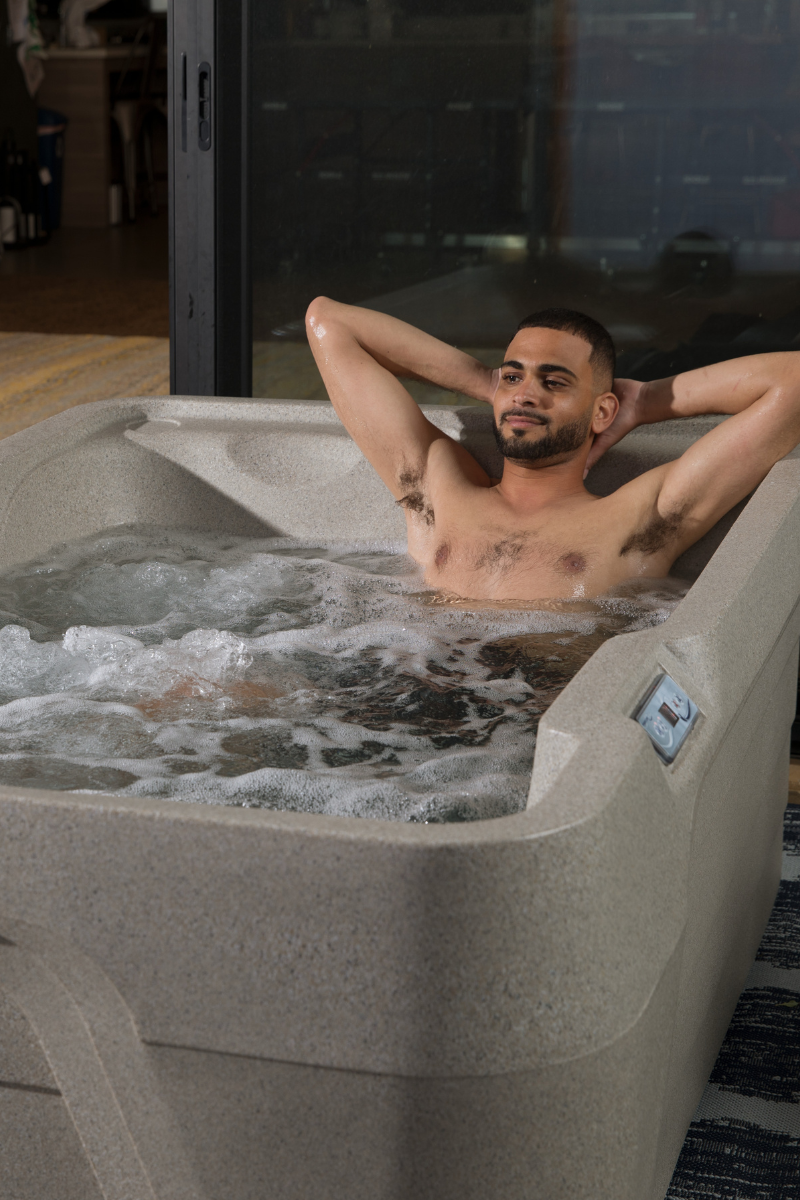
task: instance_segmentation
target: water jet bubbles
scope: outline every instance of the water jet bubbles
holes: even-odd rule
[[[122,527],[59,548],[42,561],[0,575],[0,783],[99,790],[185,801],[423,822],[487,819],[519,810],[526,802],[538,721],[547,706],[606,637],[663,621],[684,593],[679,584],[635,585],[603,600],[553,603],[538,608],[475,604],[424,589],[418,568],[399,545],[382,544],[317,545],[295,539],[220,537],[193,532]]]
[[[143,648],[143,643],[137,639],[117,632],[112,629],[100,629],[87,626],[76,626],[68,629],[64,636],[62,644],[65,651],[75,657],[82,657],[94,665],[116,660],[132,650]]]
[[[24,696],[39,695],[78,687],[85,682],[92,670],[85,659],[75,658],[53,643],[40,643],[32,640],[29,630],[13,624],[9,624],[0,629],[0,702]]]

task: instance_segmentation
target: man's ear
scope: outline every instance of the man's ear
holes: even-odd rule
[[[595,412],[591,427],[593,433],[597,435],[605,431],[613,422],[619,410],[619,400],[613,392],[607,392],[596,398],[595,403]]]

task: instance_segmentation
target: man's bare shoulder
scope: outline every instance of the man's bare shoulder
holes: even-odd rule
[[[428,480],[431,487],[459,485],[486,488],[498,481],[492,479],[467,448],[448,435],[443,435],[434,441],[427,454],[427,470]]]

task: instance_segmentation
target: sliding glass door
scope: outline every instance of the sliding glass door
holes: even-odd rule
[[[224,0],[175,0],[173,15],[173,305],[176,390],[325,399],[302,332],[304,307],[319,292],[393,313],[496,362],[521,316],[553,304],[581,308],[608,325],[621,353],[621,370],[645,378],[760,349],[789,348],[800,333],[800,5],[794,0],[555,0]],[[419,400],[450,403],[458,398],[415,384]],[[205,144],[201,136],[203,103],[211,126]]]

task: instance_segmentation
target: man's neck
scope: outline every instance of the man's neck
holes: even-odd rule
[[[505,458],[502,478],[496,490],[510,506],[523,513],[545,508],[571,498],[590,498],[583,481],[584,455],[580,459],[572,458],[558,463],[517,461]]]

